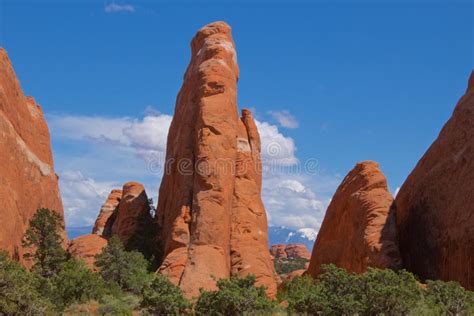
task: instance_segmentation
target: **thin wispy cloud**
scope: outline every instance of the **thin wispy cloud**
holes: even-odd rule
[[[131,12],[129,13],[135,12],[136,9],[135,6],[128,4],[120,4],[113,2],[112,3],[106,4],[104,8],[105,12],[108,13],[127,12]]]
[[[299,127],[299,124],[297,120],[290,112],[286,110],[281,110],[283,111],[269,111],[268,114],[275,120],[276,120],[281,127],[289,128],[293,129]]]

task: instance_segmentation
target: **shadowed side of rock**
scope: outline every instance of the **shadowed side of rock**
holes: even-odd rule
[[[397,225],[400,237],[400,248],[405,268],[419,276],[422,280],[431,279],[455,280],[468,289],[474,290],[474,136],[474,71],[470,77],[466,93],[459,101],[451,117],[445,125],[437,138],[418,163],[401,188],[396,199],[396,209]]]
[[[93,228],[92,233],[107,238],[112,235],[112,226],[118,211],[118,207],[122,196],[122,190],[114,189],[110,193],[105,202],[102,206]]]

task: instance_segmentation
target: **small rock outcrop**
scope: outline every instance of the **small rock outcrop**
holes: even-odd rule
[[[101,236],[106,237],[110,237],[112,233],[112,225],[114,220],[114,216],[118,210],[118,206],[122,197],[122,190],[114,189],[110,193],[105,202],[102,206],[100,210],[99,214],[95,222],[92,233]]]
[[[101,253],[104,247],[107,246],[107,239],[95,234],[86,235],[80,236],[70,241],[68,249],[68,253],[75,257],[76,259],[83,260],[86,264],[91,270],[95,270],[95,256],[100,253]]]
[[[370,161],[359,162],[355,167],[344,179],[342,183],[338,188],[327,210],[313,249],[308,272],[313,278],[319,274],[321,265],[332,263],[351,272],[362,273],[369,267],[388,268],[400,268],[401,262],[398,247],[394,213],[391,208],[394,199],[388,189],[387,182],[377,163]]]
[[[270,253],[273,257],[277,259],[290,258],[301,258],[309,260],[311,256],[308,250],[304,244],[275,244],[277,245],[272,245],[270,249]]]
[[[255,274],[258,284],[267,286],[269,296],[275,295],[276,289],[274,270],[268,250],[267,219],[261,197],[260,138],[250,111],[243,111],[239,118],[237,109],[237,83],[239,72],[236,53],[230,27],[221,21],[207,25],[199,30],[191,43],[192,57],[184,78],[184,82],[177,98],[175,112],[168,136],[165,172],[161,183],[156,217],[160,232],[159,243],[163,251],[163,260],[159,271],[180,287],[188,298],[198,296],[200,288],[211,290],[215,289],[217,279],[238,275]]]
[[[32,217],[38,208],[48,208],[57,212],[63,216],[63,207],[58,186],[58,178],[54,170],[49,131],[40,106],[30,96],[25,98],[5,50],[0,47],[0,161],[0,200],[2,204],[0,212],[0,249],[6,250],[15,258],[24,263],[23,256],[22,239]],[[62,235],[66,240],[66,234]]]
[[[94,256],[100,253],[107,244],[108,239],[115,235],[121,240],[127,250],[137,250],[143,253],[147,258],[151,258],[156,253],[156,245],[154,236],[156,235],[156,227],[153,219],[150,213],[150,205],[143,185],[136,182],[129,182],[124,184],[122,190],[116,189],[112,190],[100,210],[91,234],[78,237],[72,240],[69,245],[68,252],[77,258],[85,261],[89,267],[93,268]]]
[[[455,280],[468,289],[474,290],[474,101],[474,71],[471,75],[466,93],[459,101],[451,117],[445,125],[437,138],[418,163],[401,188],[396,198],[396,216],[400,239],[400,249],[405,268],[419,276],[422,280],[431,279]]]
[[[148,202],[148,198],[143,185],[137,182],[129,182],[124,184],[122,191],[122,195],[116,212],[113,217],[113,221],[111,229],[113,235],[118,236],[127,249],[146,249],[145,244],[153,241],[148,241],[145,239],[150,238],[149,231],[153,224],[153,219],[150,213],[150,207]]]
[[[270,253],[274,259],[275,258],[278,259],[287,258],[286,249],[286,245],[284,244],[275,244],[277,245],[272,245],[270,249]]]

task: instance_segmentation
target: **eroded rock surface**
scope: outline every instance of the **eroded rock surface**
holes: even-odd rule
[[[466,93],[459,101],[451,117],[445,125],[437,138],[418,163],[401,188],[396,199],[396,214],[400,240],[400,248],[405,268],[419,276],[422,280],[431,279],[454,280],[470,290],[474,290],[474,101],[474,71],[471,75]]]
[[[107,239],[95,234],[86,235],[80,236],[70,241],[69,247],[67,249],[70,254],[77,259],[83,260],[90,269],[95,270],[95,256],[100,253],[101,253],[104,247],[107,246]]]
[[[25,98],[5,50],[0,48],[0,189],[0,200],[2,204],[0,215],[0,249],[5,249],[14,257],[24,262],[23,257],[24,252],[21,242],[30,220],[38,208],[48,208],[63,215],[63,207],[58,186],[58,178],[54,171],[49,131],[40,106],[30,96]]]
[[[311,256],[308,250],[304,244],[277,244],[271,246],[270,251],[271,255],[276,259],[295,258],[301,258],[309,260]]]
[[[232,274],[243,275],[250,273],[256,274],[258,284],[268,285],[270,296],[275,288],[273,267],[268,251],[266,214],[260,198],[261,181],[260,158],[260,142],[257,129],[249,111],[244,111],[241,119],[237,114],[237,82],[239,73],[235,48],[230,27],[221,21],[207,25],[200,30],[191,42],[192,56],[184,78],[184,83],[177,97],[175,113],[169,130],[165,171],[160,190],[156,219],[160,228],[159,241],[164,257],[159,271],[180,287],[188,298],[198,296],[200,287],[210,291],[216,288],[215,279],[226,278]]]
[[[370,161],[359,162],[355,167],[344,179],[342,183],[338,188],[328,208],[312,252],[308,273],[314,277],[319,274],[321,265],[332,263],[351,272],[362,273],[369,267],[388,268],[400,268],[401,262],[398,247],[394,213],[391,209],[393,198],[387,187],[387,182],[377,163]]]
[[[118,206],[122,197],[122,190],[114,189],[110,193],[105,202],[102,206],[93,228],[92,233],[101,236],[106,237],[110,237],[112,233],[112,227],[116,214],[118,211]]]

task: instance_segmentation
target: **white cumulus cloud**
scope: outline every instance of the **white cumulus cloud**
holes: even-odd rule
[[[60,176],[60,185],[66,212],[66,223],[70,226],[92,225],[101,206],[111,189],[121,187],[125,181],[141,181],[147,189],[147,194],[156,200],[166,149],[167,136],[172,116],[156,112],[149,112],[144,118],[61,115],[47,115],[54,144],[81,149],[80,153],[66,149],[61,149],[54,153]],[[328,200],[315,194],[312,188],[316,187],[313,179],[302,174],[289,172],[287,168],[296,166],[300,163],[296,156],[296,148],[294,140],[280,132],[278,127],[267,122],[256,121],[262,141],[263,182],[262,195],[271,225],[284,226],[298,229],[305,228],[318,230],[322,221]],[[157,158],[164,159],[152,169],[149,163]]]
[[[277,121],[280,126],[293,129],[299,127],[299,124],[297,120],[290,112],[286,110],[281,110],[283,111],[269,111],[268,113],[273,119]]]
[[[67,170],[59,173],[60,181],[60,189],[64,205],[65,215],[67,225],[74,226],[82,226],[91,225],[95,220],[102,204],[110,192],[116,185],[110,182],[97,182],[90,178],[83,175],[80,171],[74,170]]]

